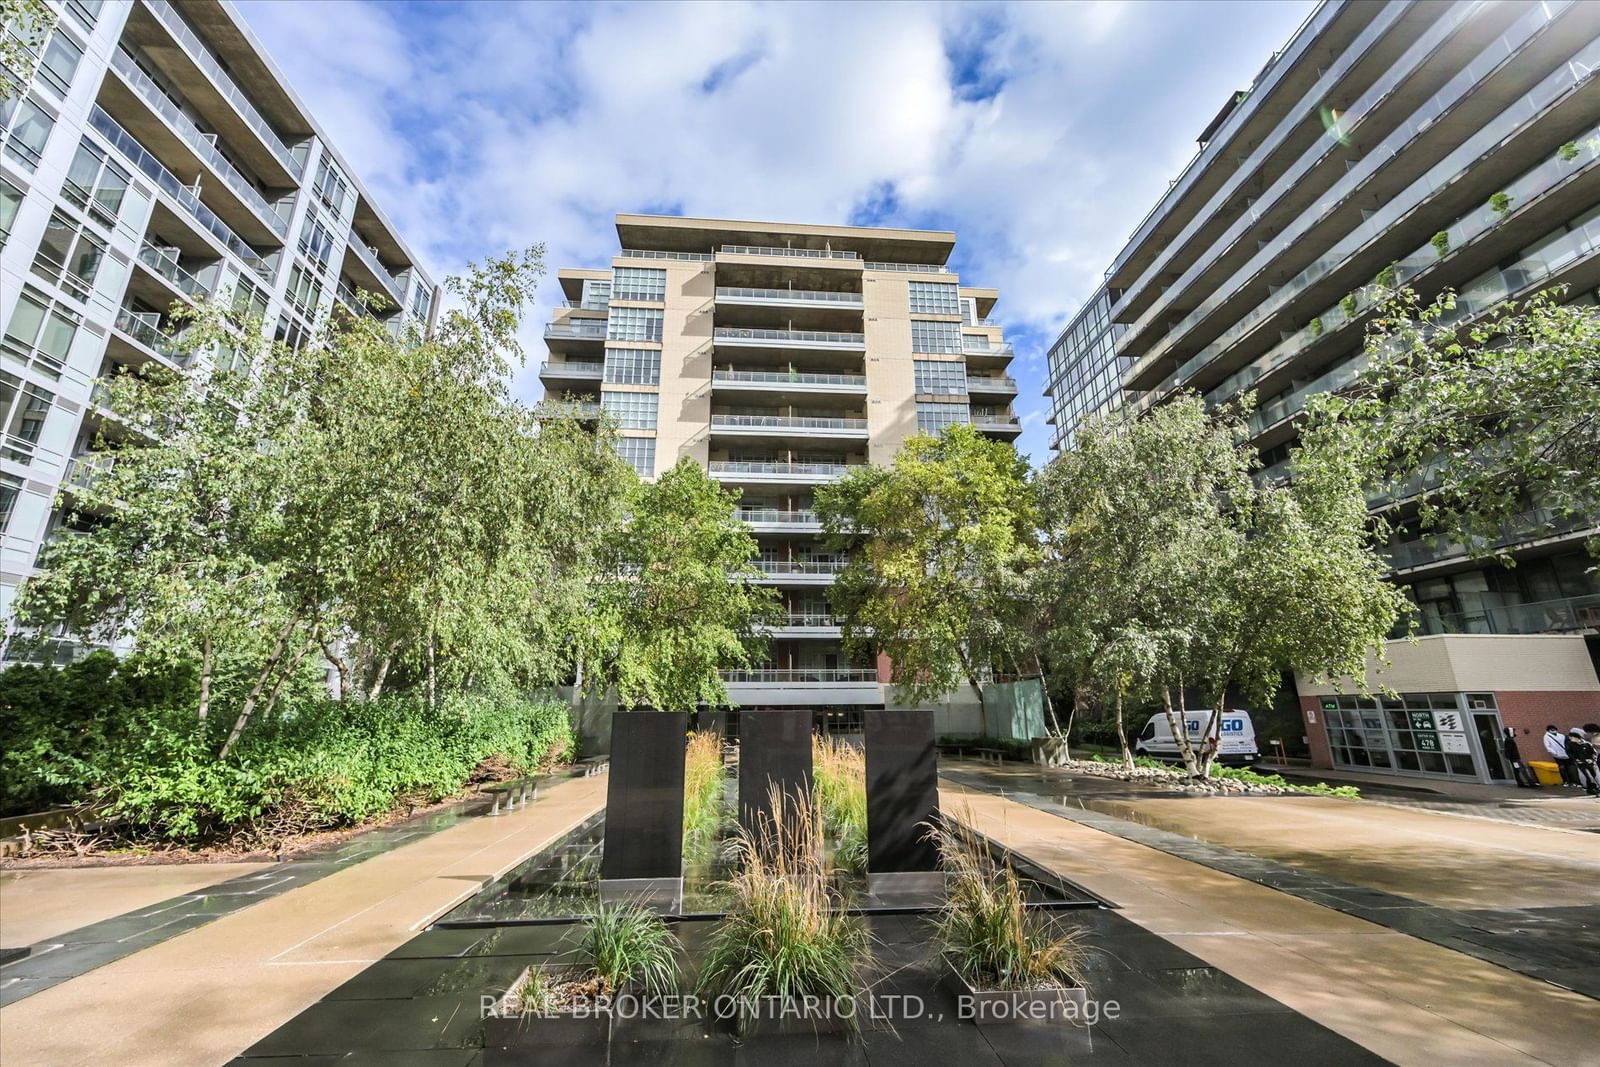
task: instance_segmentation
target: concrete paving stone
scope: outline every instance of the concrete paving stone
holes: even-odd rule
[[[1104,1024],[1104,1029],[1135,1063],[1183,1064],[1187,1067],[1239,1067],[1246,1064],[1280,1065],[1289,1054],[1297,1067],[1354,1067],[1387,1063],[1383,1058],[1351,1045],[1347,1039],[1295,1013],[1245,1016],[1209,1015],[1188,1022],[1181,1031],[1174,1031],[1130,1013]],[[1238,1038],[1247,1034],[1250,1046],[1241,1051]]]
[[[991,1047],[1007,1067],[1059,1067],[1062,1063],[1129,1064],[1133,1062],[1125,1050],[1112,1039],[1102,1026],[1086,1027],[1053,1026],[1025,1023],[1004,1025],[986,1025],[979,1028]]]

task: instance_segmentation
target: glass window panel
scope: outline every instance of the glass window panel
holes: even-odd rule
[[[965,395],[968,391],[965,361],[914,360],[915,392],[921,394],[940,394]]]
[[[614,299],[635,300],[665,300],[667,271],[661,269],[621,267],[615,269],[610,297]]]
[[[914,314],[961,314],[961,303],[956,284],[911,281],[909,285],[909,297],[910,311]]]
[[[938,435],[946,428],[952,425],[970,422],[969,407],[964,403],[918,402],[916,406],[917,428],[918,432],[923,434]]]
[[[23,484],[21,479],[7,474],[0,474],[0,531],[7,529],[19,494]]]
[[[609,339],[661,342],[663,332],[663,311],[659,309],[618,307],[609,309],[607,335]]]
[[[31,100],[23,99],[12,121],[10,133],[5,142],[4,152],[30,173],[36,168],[55,121]]]
[[[647,437],[619,437],[617,441],[617,447],[624,460],[630,463],[641,477],[653,477],[656,439]]]
[[[616,419],[619,426],[632,429],[655,429],[657,425],[657,414],[658,396],[653,393],[637,393],[602,390],[602,410]]]
[[[942,354],[960,354],[962,350],[960,323],[924,320],[911,320],[912,348],[914,352]]]
[[[4,179],[0,177],[0,247],[2,247],[14,224],[24,197],[23,192]]]
[[[616,384],[658,385],[660,380],[660,351],[654,350],[607,348],[603,375],[606,383]]]

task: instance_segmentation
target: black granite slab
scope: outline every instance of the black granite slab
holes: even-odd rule
[[[683,811],[687,712],[630,712],[620,711],[613,714],[611,759],[607,790],[605,844],[601,860],[601,878],[605,880],[676,878],[682,874]]]
[[[937,753],[934,718],[932,711],[873,711],[864,716],[868,833],[868,871],[873,874],[935,871],[939,865],[937,846],[928,837],[928,828],[938,816]]]
[[[809,797],[812,789],[812,712],[808,709],[787,709],[783,710],[742,712],[739,725],[740,741],[738,801],[740,826],[759,839],[776,814],[772,809],[771,790],[775,785],[785,798]]]

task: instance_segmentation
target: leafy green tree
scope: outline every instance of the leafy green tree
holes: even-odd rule
[[[1467,310],[1449,290],[1425,305],[1412,290],[1403,289],[1387,298],[1369,330],[1365,352],[1370,364],[1355,388],[1314,398],[1305,439],[1308,452],[1332,448],[1364,464],[1367,482],[1404,498],[1425,489],[1418,502],[1423,522],[1486,554],[1502,541],[1505,525],[1520,525],[1531,506],[1547,508],[1558,517],[1600,515],[1600,321],[1595,307],[1559,304],[1559,290],[1508,302],[1464,325]]]
[[[56,23],[55,12],[41,0],[0,0],[0,104],[19,97],[25,92],[35,71],[37,60]]]
[[[888,468],[868,467],[818,491],[816,507],[831,549],[849,554],[830,597],[842,617],[845,647],[853,656],[889,655],[898,692],[908,701],[933,701],[966,683],[982,701],[985,684],[997,674],[1041,673],[1033,636],[1037,604],[1029,585],[1030,571],[1039,558],[1038,515],[1027,463],[1010,444],[986,439],[969,426],[957,424],[938,437],[910,437]]]
[[[749,666],[764,657],[767,643],[761,629],[776,623],[779,600],[775,590],[750,583],[758,544],[734,513],[737,494],[723,489],[687,456],[652,483],[641,483],[630,499],[626,523],[606,543],[602,577],[594,582],[594,606],[583,635],[585,685],[596,692],[615,687],[623,704],[669,710],[692,710],[697,704],[724,705],[730,700],[720,671]]]

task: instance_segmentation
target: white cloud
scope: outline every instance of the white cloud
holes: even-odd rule
[[[243,12],[344,155],[435,274],[455,272],[468,260],[535,241],[547,243],[550,267],[604,262],[614,251],[616,211],[678,210],[695,215],[841,223],[870,198],[892,197],[882,223],[955,228],[967,278],[1002,290],[996,315],[1018,331],[1024,447],[1045,458],[1042,348],[1089,293],[1115,251],[1194,150],[1192,139],[1232,89],[1244,87],[1305,12],[1306,4],[1028,3],[1013,5],[668,3],[581,6],[499,3],[409,5],[246,0]],[[551,279],[527,334],[533,353],[540,319],[559,295]],[[539,392],[530,368],[516,383],[522,396]]]

